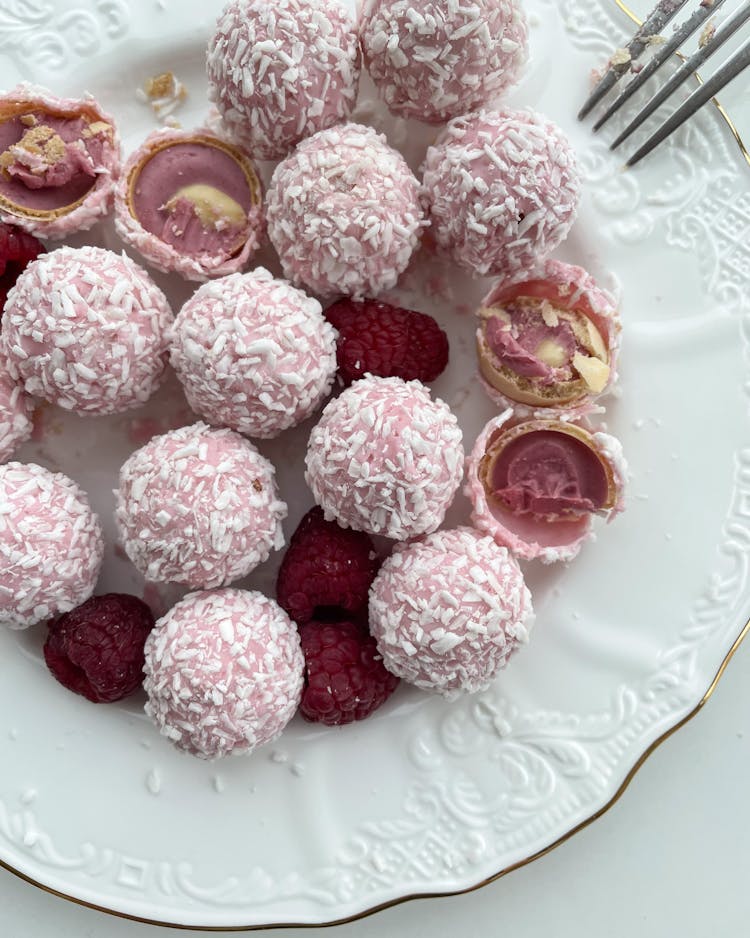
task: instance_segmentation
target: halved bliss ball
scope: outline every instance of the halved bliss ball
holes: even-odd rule
[[[575,219],[580,196],[580,176],[575,156],[563,132],[545,117],[529,109],[485,110],[452,120],[428,150],[423,167],[422,197],[428,210],[432,234],[439,248],[461,267],[474,274],[508,276],[543,259],[565,239]]]
[[[128,159],[116,191],[115,220],[118,234],[153,266],[165,272],[176,271],[188,279],[200,281],[242,270],[259,245],[264,224],[261,184],[253,163],[246,154],[208,131],[183,131],[163,129],[152,133]]]
[[[19,382],[12,379],[0,364],[0,462],[7,460],[21,444],[30,438],[33,427],[32,419],[33,413],[33,400],[28,396]]]
[[[494,285],[478,312],[477,349],[480,370],[486,392],[502,408],[513,407],[516,416],[568,414],[580,415],[592,409],[593,401],[615,383],[621,328],[620,319],[614,299],[583,269],[555,260],[549,260],[533,269],[521,272]]]
[[[370,590],[370,628],[386,668],[407,682],[450,699],[485,690],[521,644],[526,642],[533,623],[532,600],[517,562],[507,550],[471,528],[440,531],[410,545],[399,545],[383,564]]]
[[[12,462],[0,467],[0,566],[2,573],[0,584],[0,622],[16,629],[23,629],[59,613],[69,611],[90,597],[95,587],[102,561],[104,544],[100,522],[82,489],[70,478],[37,465]]]
[[[516,420],[509,410],[488,423],[477,440],[468,462],[466,492],[472,503],[474,525],[523,559],[539,559],[547,563],[574,559],[591,533],[592,519],[596,514],[610,520],[624,508],[623,494],[628,472],[619,441],[609,434],[591,431],[571,421],[551,419]]]
[[[406,382],[398,378],[379,378],[370,376],[357,382],[328,404],[310,437],[306,459],[306,480],[328,520],[336,520],[341,526],[402,540],[433,531],[440,525],[462,479],[464,456],[461,431],[455,416],[444,402],[432,399],[426,387],[417,381]]]
[[[0,221],[18,225],[30,233],[46,238],[59,239],[79,230],[89,228],[110,210],[114,186],[120,171],[120,144],[114,122],[90,95],[77,99],[58,98],[45,89],[22,83],[0,98]]]
[[[167,363],[169,329],[173,318],[165,296],[145,271],[125,255],[90,246],[75,248],[65,246],[36,259],[22,273],[8,296],[0,341],[11,376],[21,380],[27,392],[82,415],[105,415],[123,412],[146,402],[162,382]]]
[[[185,305],[175,320],[170,357],[192,409],[212,424],[226,426],[254,438],[270,438],[308,418],[319,407],[331,387],[336,370],[336,333],[323,315],[319,303],[260,267],[247,275],[236,274],[202,286]]]
[[[257,592],[228,589],[188,594],[158,621],[146,642],[145,687],[148,699],[145,709],[163,735],[180,749],[204,760],[249,753],[278,736],[295,713],[302,693],[304,664],[298,631],[285,612],[272,600]]]
[[[223,10],[209,44],[207,61],[210,99],[214,101],[229,133],[257,159],[280,159],[300,140],[349,117],[356,101],[360,70],[360,53],[354,17],[339,0],[230,0]]]
[[[357,124],[347,124],[320,132],[302,142],[275,170],[268,190],[267,215],[269,237],[279,255],[286,278],[320,295],[344,294],[354,297],[375,296],[392,287],[406,268],[419,241],[424,219],[418,196],[419,184],[401,155],[375,129]]]
[[[528,54],[526,18],[519,0],[490,0],[481,4],[447,3],[443,0],[426,0],[418,5],[406,0],[366,0],[360,31],[364,59],[370,75],[392,113],[433,123],[442,122],[485,105],[517,81]]]
[[[179,583],[195,588],[215,588],[242,578],[267,559],[271,551],[284,545],[281,523],[287,512],[287,505],[279,499],[274,468],[247,439],[230,430],[211,429],[201,422],[156,437],[136,452],[121,467],[115,517],[125,552],[141,573],[150,581]]]

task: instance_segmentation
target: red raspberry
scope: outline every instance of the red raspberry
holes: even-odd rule
[[[96,703],[114,702],[131,694],[140,687],[143,679],[144,644],[154,624],[154,617],[148,606],[135,596],[112,593],[93,597],[75,609],[58,617],[51,622],[44,648],[45,661],[53,676],[68,689]]]
[[[319,722],[329,726],[336,726],[364,719],[385,702],[399,683],[398,678],[386,670],[373,638],[365,628],[349,621],[326,623],[312,621],[300,628],[300,637],[305,660],[305,682],[300,707],[302,715],[311,722]]]
[[[301,625],[315,617],[330,618],[356,616],[367,608],[369,588],[377,572],[379,561],[372,542],[367,534],[340,527],[337,523],[325,521],[322,509],[316,506],[304,516],[292,537],[280,567],[277,580],[277,600],[294,621]]]
[[[367,373],[382,377],[400,377],[406,380],[417,379],[426,383],[436,379],[448,365],[449,351],[448,337],[432,317],[422,313],[397,307],[375,300],[356,301],[344,298],[330,306],[325,312],[326,317],[338,331],[337,360],[340,377],[347,386]]]
[[[46,250],[42,243],[19,227],[0,223],[0,315],[4,306],[8,293],[25,267]]]

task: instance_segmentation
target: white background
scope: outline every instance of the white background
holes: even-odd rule
[[[740,938],[750,931],[750,638],[735,655],[712,698],[695,718],[666,742],[649,758],[619,802],[598,821],[544,858],[473,894],[446,899],[412,902],[350,925],[317,931],[338,938],[370,938],[382,935],[440,938],[496,938],[708,938]],[[54,898],[0,870],[0,938],[159,938],[200,933],[156,928],[109,917]],[[309,938],[317,933],[306,930],[284,930],[266,933],[292,938]]]

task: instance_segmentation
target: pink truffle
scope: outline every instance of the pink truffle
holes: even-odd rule
[[[327,405],[319,422],[311,433],[306,458],[306,480],[328,520],[335,520],[342,526],[401,540],[432,532],[440,525],[462,479],[464,456],[461,431],[455,416],[444,402],[431,399],[429,392],[420,382],[368,376],[354,384]]]
[[[336,370],[336,332],[323,316],[320,304],[284,281],[274,279],[269,272],[260,267],[247,275],[236,274],[202,286],[185,305],[175,320],[170,358],[192,409],[211,424],[226,426],[254,438],[270,438],[308,418],[319,407],[331,387]]]
[[[580,194],[580,179],[576,158],[565,136],[551,121],[529,109],[519,110],[506,109],[495,111],[487,110],[452,120],[427,152],[424,164],[422,193],[432,226],[431,232],[439,249],[457,264],[475,275],[509,275],[544,258],[565,239],[576,217]]]
[[[467,527],[435,533],[420,542],[398,546],[381,568],[370,590],[370,628],[386,667],[402,679],[430,692],[436,692],[448,699],[485,690],[521,644],[526,643],[534,620],[531,599],[518,564],[505,548]]]
[[[531,268],[522,270],[495,283],[480,306],[477,345],[480,372],[484,389],[501,411],[511,407],[516,417],[545,417],[565,414],[572,419],[578,419],[597,410],[596,400],[616,384],[621,331],[620,315],[614,298],[584,269],[552,258]],[[552,357],[545,361],[539,352],[545,348]]]
[[[401,155],[387,144],[385,137],[368,126],[349,124],[319,133],[301,143],[293,153],[276,168],[268,191],[267,218],[269,237],[278,252],[286,277],[319,295],[345,294],[357,298],[374,296],[392,287],[409,263],[425,224],[418,196],[420,186]]]
[[[66,246],[39,257],[22,272],[6,301],[1,340],[11,376],[22,381],[27,392],[82,415],[103,415],[123,412],[147,401],[162,381],[168,359],[168,331],[173,319],[167,300],[145,271],[127,257],[96,247],[71,248]]]
[[[356,101],[360,70],[360,55],[356,25],[352,15],[338,0],[231,0],[223,10],[209,44],[207,61],[210,99],[216,104],[228,132],[256,158],[269,160],[282,158],[298,141],[348,118]]]
[[[281,523],[287,512],[287,505],[279,499],[273,465],[246,439],[230,430],[216,430],[199,423],[158,436],[130,456],[121,469],[115,517],[125,552],[141,573],[150,581],[179,583],[194,588],[213,588],[227,585],[247,575],[284,543]]]
[[[527,58],[527,21],[519,0],[493,0],[480,4],[454,4],[429,0],[415,5],[411,0],[366,0],[360,30],[364,61],[375,84],[390,110],[401,116],[437,124],[481,107],[516,83]]]
[[[15,629],[24,629],[40,621],[72,609],[92,596],[101,567],[104,545],[100,523],[81,488],[68,477],[37,465],[13,462],[0,466],[0,562],[3,572],[0,588],[0,621]]]
[[[115,182],[120,172],[120,141],[113,121],[89,94],[78,100],[58,98],[45,89],[22,83],[0,98],[0,157],[4,166],[0,178],[0,221],[20,226],[32,234],[45,239],[61,239],[76,231],[88,229],[111,210]]]
[[[0,368],[0,462],[7,460],[21,444],[30,438],[33,427],[33,401],[25,392],[21,385]]]
[[[257,592],[226,589],[188,594],[156,623],[145,645],[145,688],[148,698],[145,709],[163,735],[182,750],[202,759],[212,760],[229,755],[245,754],[278,737],[299,706],[303,682],[304,662],[297,629],[284,611],[272,600]]]
[[[547,564],[575,559],[586,539],[592,538],[592,519],[598,514],[609,521],[624,509],[624,494],[628,471],[621,444],[615,437],[602,432],[592,433],[572,421],[544,420],[518,421],[510,409],[488,422],[478,438],[468,460],[465,491],[472,504],[472,524],[523,560],[538,559]]]
[[[259,246],[264,224],[261,184],[253,163],[243,152],[208,131],[189,131],[162,129],[150,134],[139,148],[128,158],[116,189],[115,222],[118,235],[158,270],[178,273],[189,280],[202,281],[242,270]]]

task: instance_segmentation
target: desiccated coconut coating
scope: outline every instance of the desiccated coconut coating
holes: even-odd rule
[[[456,0],[426,0],[416,5],[410,0],[366,0],[360,32],[364,59],[370,75],[392,113],[433,123],[441,122],[483,106],[517,81],[528,56],[526,17],[518,0],[488,0],[482,3],[460,3]]]
[[[239,580],[268,558],[270,551],[284,545],[281,523],[287,512],[287,505],[278,498],[274,468],[247,439],[230,430],[216,430],[199,423],[156,437],[132,455],[121,468],[116,513],[119,532],[128,557],[149,581],[182,583],[193,588],[214,588]]]
[[[370,590],[370,628],[388,670],[424,690],[440,693],[448,699],[485,690],[521,643],[526,643],[533,623],[532,600],[517,562],[507,550],[469,527],[437,532],[417,543],[398,546],[381,568]]]
[[[41,256],[22,272],[8,296],[2,327],[2,352],[7,356],[10,375],[21,380],[27,392],[82,415],[104,415],[122,412],[146,402],[162,381],[168,358],[168,331],[173,319],[167,300],[147,274],[126,255],[91,246],[73,248],[65,246]]]
[[[20,384],[12,379],[0,366],[0,462],[7,460],[21,444],[30,438],[33,427],[32,419],[33,409],[33,403]]]
[[[351,13],[338,0],[231,0],[223,10],[208,49],[209,98],[216,103],[228,131],[257,159],[280,159],[300,140],[348,118],[356,101],[360,69],[360,54],[356,26]]]
[[[399,378],[380,378],[369,376],[357,382],[327,405],[319,422],[311,433],[306,459],[306,480],[328,520],[334,520],[343,526],[401,540],[434,531],[441,523],[463,476],[464,455],[461,431],[456,418],[444,402],[431,399],[428,390],[418,381],[406,382]]]
[[[576,158],[565,136],[551,121],[530,109],[519,110],[506,109],[494,111],[486,110],[452,120],[427,152],[423,169],[422,195],[431,221],[431,232],[439,248],[463,268],[478,275],[509,275],[544,258],[565,239],[575,219],[580,195],[580,179]]]
[[[149,699],[144,708],[162,733],[180,749],[205,760],[247,753],[277,737],[297,710],[302,690],[304,661],[296,627],[277,603],[257,592],[227,589],[189,594],[157,622],[146,643],[145,689]]]
[[[0,622],[16,629],[23,629],[59,613],[69,611],[89,598],[95,587],[102,561],[104,544],[99,519],[93,511],[83,490],[66,475],[52,472],[38,465],[13,462],[0,466]]]
[[[394,286],[400,274],[405,270],[416,247],[425,223],[418,196],[420,186],[401,155],[372,128],[357,124],[348,124],[318,133],[303,142],[275,169],[267,195],[267,221],[269,237],[280,257],[285,276],[319,295],[345,294],[357,298],[376,295]]]
[[[269,272],[260,267],[247,275],[235,274],[202,286],[187,302],[175,320],[170,358],[192,409],[210,423],[227,426],[254,438],[270,438],[310,417],[329,392],[336,370],[336,333],[323,316],[320,304],[284,281],[275,279]]]

